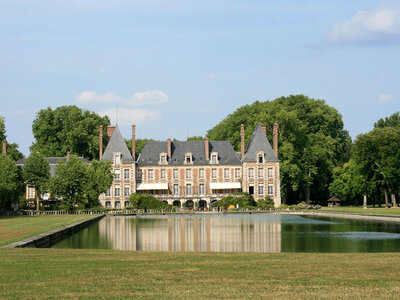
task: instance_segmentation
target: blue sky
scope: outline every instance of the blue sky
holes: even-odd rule
[[[0,0],[0,115],[5,116],[8,140],[19,144],[22,151],[27,156],[33,139],[31,126],[36,113],[43,108],[74,104],[101,114],[108,114],[115,124],[115,112],[118,105],[119,125],[125,137],[130,138],[130,123],[137,123],[137,138],[147,137],[164,140],[169,137],[185,139],[187,135],[202,135],[237,108],[258,100],[263,101],[300,93],[316,99],[324,99],[342,114],[347,129],[352,137],[370,130],[376,120],[400,110],[400,6],[398,1],[345,0],[341,1],[285,1],[227,1],[173,1],[126,1],[120,0],[34,1]]]

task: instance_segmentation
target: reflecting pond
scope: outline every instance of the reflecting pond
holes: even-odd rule
[[[54,245],[53,248],[75,248],[108,249],[143,251],[190,251],[235,252],[381,252],[400,252],[400,223],[395,223],[323,217],[292,215],[254,215],[183,215],[149,216],[108,216],[93,224],[81,231]]]

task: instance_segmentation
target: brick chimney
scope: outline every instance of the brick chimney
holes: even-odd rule
[[[99,134],[99,159],[101,160],[103,152],[103,125],[100,125]]]
[[[210,158],[209,143],[209,138],[206,138],[205,141],[205,154],[206,160],[209,160]]]
[[[171,138],[168,138],[167,143],[167,154],[169,161],[171,158],[172,153],[171,144]]]
[[[279,124],[277,123],[275,123],[273,127],[273,149],[276,156],[277,158],[278,156],[278,140]]]
[[[6,140],[3,140],[2,145],[2,152],[4,155],[7,154],[7,144]]]
[[[111,137],[116,127],[117,126],[107,126],[107,134],[109,138]]]
[[[70,157],[70,151],[68,151],[67,154],[67,161],[69,161]]]
[[[263,131],[266,136],[266,125],[262,124],[261,123],[261,128]]]
[[[241,157],[243,160],[245,153],[245,129],[244,124],[241,124],[240,127],[241,143]]]
[[[135,132],[136,127],[135,124],[132,124],[132,156],[135,161],[136,157],[135,159],[136,153],[136,137],[135,133],[136,131]]]

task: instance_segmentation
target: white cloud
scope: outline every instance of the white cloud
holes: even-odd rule
[[[105,73],[104,68],[103,70],[102,68],[98,70],[97,73],[99,75],[103,75]]]
[[[389,94],[381,94],[378,98],[379,103],[387,103],[393,100],[394,98],[394,96]]]
[[[100,112],[99,115],[103,116],[107,115],[110,119],[112,123],[118,122],[118,125],[130,125],[134,123],[136,124],[160,119],[161,115],[159,111],[155,111],[139,109],[115,108],[108,108],[108,109]]]
[[[103,94],[98,94],[94,91],[83,91],[82,93],[78,94],[75,98],[75,102],[80,103],[113,103],[120,102],[121,98],[110,92]]]
[[[169,96],[164,92],[160,90],[152,90],[154,91],[142,92],[137,92],[132,95],[126,102],[126,104],[133,105],[151,105],[160,104],[164,103],[169,102]]]
[[[208,77],[209,80],[214,81],[219,79],[219,75],[215,74],[210,74]]]
[[[380,9],[373,11],[360,11],[358,12],[348,20],[337,25],[330,31],[326,34],[325,41],[329,44],[337,45],[340,44],[383,44],[396,43],[400,42],[400,11],[387,9]]]

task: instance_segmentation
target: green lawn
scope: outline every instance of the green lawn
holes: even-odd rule
[[[341,299],[398,299],[400,292],[399,278],[400,270],[400,253],[364,254],[317,254],[295,253],[273,254],[239,253],[177,253],[129,252],[106,250],[23,249],[0,249],[0,299],[7,299],[127,299],[151,298],[156,299],[195,299],[199,298],[218,299]]]
[[[374,208],[370,207],[366,209],[364,209],[361,207],[345,207],[327,208],[325,207],[320,210],[322,211],[334,212],[349,213],[354,213],[384,215],[396,215],[400,216],[400,208]]]
[[[0,246],[6,245],[15,242],[43,233],[53,230],[94,217],[94,215],[39,215],[37,216],[29,216],[7,217],[0,217]]]

